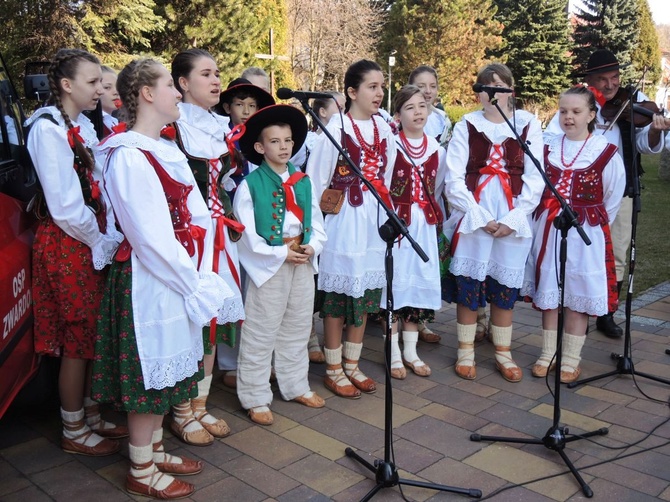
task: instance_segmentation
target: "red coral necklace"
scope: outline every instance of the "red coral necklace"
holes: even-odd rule
[[[410,143],[405,134],[404,131],[400,131],[399,136],[402,144],[407,154],[413,159],[418,159],[424,156],[427,150],[428,142],[428,137],[424,132],[422,143],[417,148]]]
[[[374,118],[371,118],[373,125],[374,136],[372,145],[366,142],[360,130],[351,115],[348,112],[347,115],[351,122],[355,136],[363,151],[364,151],[367,159],[377,159],[380,155],[381,145],[379,131],[378,127]]]
[[[566,163],[564,156],[564,144],[566,136],[564,134],[561,143],[561,161],[564,167],[568,168],[572,167],[582,152],[591,136],[591,132],[587,137],[579,150],[570,163]]]

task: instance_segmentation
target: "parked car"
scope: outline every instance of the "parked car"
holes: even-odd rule
[[[25,210],[37,187],[37,181],[26,147],[23,125],[25,118],[16,90],[8,73],[4,60],[0,54],[0,153],[0,330],[2,334],[0,341],[0,418],[19,392],[37,372],[40,358],[35,354],[33,340],[33,315],[31,280],[31,249],[37,221]]]

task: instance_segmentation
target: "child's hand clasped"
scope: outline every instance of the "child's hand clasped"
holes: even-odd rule
[[[311,246],[307,245],[300,245],[300,252],[295,251],[289,247],[287,252],[286,261],[295,265],[299,265],[309,262],[310,257],[314,255],[314,250]]]
[[[511,234],[513,231],[511,228],[504,224],[501,224],[491,219],[487,224],[483,229],[483,230],[491,235],[495,238],[501,237],[505,237]]]

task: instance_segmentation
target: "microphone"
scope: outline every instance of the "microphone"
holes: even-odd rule
[[[302,91],[295,91],[288,88],[279,88],[277,91],[277,97],[280,99],[288,99],[295,98],[301,101],[313,98],[320,99],[333,99],[333,96],[329,93],[324,92]]]
[[[471,87],[475,93],[485,92],[491,95],[498,93],[514,93],[513,89],[506,88],[502,87],[489,86],[478,83],[476,83]]]

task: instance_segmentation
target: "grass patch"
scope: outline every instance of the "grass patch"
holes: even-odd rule
[[[633,292],[635,296],[660,283],[670,280],[670,237],[666,225],[670,224],[670,182],[659,180],[658,173],[660,155],[642,155],[642,163],[645,173],[641,179],[641,211],[638,216],[638,222],[636,238],[636,265]]]

